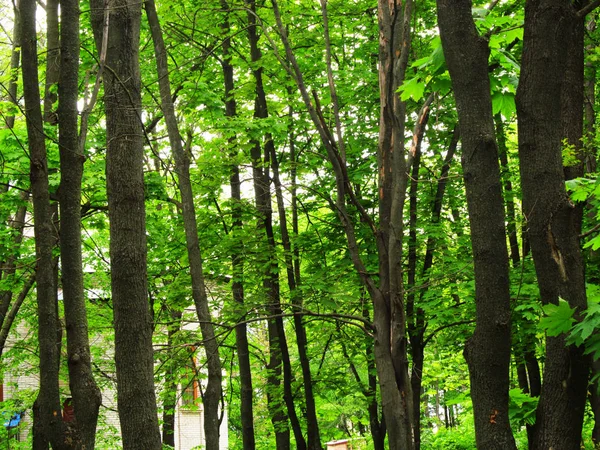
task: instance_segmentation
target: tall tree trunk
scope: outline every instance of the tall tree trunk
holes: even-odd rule
[[[154,0],[146,0],[146,10],[154,44],[161,97],[161,108],[165,117],[169,139],[176,165],[177,178],[181,197],[188,258],[190,265],[190,271],[192,282],[192,293],[203,339],[203,344],[207,359],[208,382],[203,396],[204,414],[204,427],[207,450],[219,450],[219,427],[220,423],[218,410],[222,395],[222,372],[218,341],[216,338],[209,307],[204,278],[191,181],[189,171],[189,154],[184,151],[172,100],[166,51],[155,6]]]
[[[412,395],[408,371],[402,279],[402,212],[407,185],[406,164],[404,152],[404,130],[405,108],[396,91],[403,81],[407,65],[410,46],[410,21],[412,13],[412,1],[408,0],[403,7],[399,0],[388,2],[379,0],[380,84],[381,112],[378,156],[379,164],[380,226],[378,230],[352,190],[343,153],[343,143],[338,143],[329,129],[316,98],[313,105],[283,24],[277,0],[271,0],[280,37],[284,45],[289,66],[284,63],[284,67],[294,79],[325,149],[335,175],[336,195],[335,203],[331,205],[336,212],[346,235],[351,260],[362,282],[367,289],[374,305],[374,330],[375,344],[374,351],[382,399],[382,405],[389,432],[388,441],[391,450],[413,449],[412,422]],[[369,274],[362,259],[355,232],[355,224],[347,209],[346,198],[356,208],[362,220],[369,225],[376,238],[379,257],[379,286]],[[330,87],[334,82],[330,74],[329,81]]]
[[[30,162],[30,177],[32,193],[37,266],[36,270],[38,317],[38,333],[40,364],[40,388],[37,400],[37,434],[42,445],[38,448],[43,448],[45,442],[50,442],[55,450],[68,448],[63,441],[63,432],[58,380],[60,360],[59,346],[57,342],[57,331],[59,327],[56,300],[56,289],[52,251],[55,241],[55,236],[49,196],[48,171],[39,89],[36,27],[35,22],[36,2],[32,0],[23,0],[21,4],[22,34],[22,60],[23,82]]]
[[[300,280],[299,275],[299,268],[294,267],[293,252],[290,240],[281,182],[279,176],[278,163],[273,145],[271,151],[271,158],[273,170],[273,180],[275,184],[282,244],[284,248],[284,255],[289,290],[292,304],[295,308],[294,315],[294,325],[299,357],[303,378],[307,427],[307,449],[312,450],[321,450],[320,433],[317,419],[310,362],[307,350],[308,341],[302,314],[302,300],[299,295]]]
[[[289,440],[288,419],[292,428],[298,450],[305,450],[307,446],[295,408],[292,387],[292,372],[280,301],[279,272],[278,264],[275,254],[275,241],[273,229],[269,173],[270,159],[274,145],[271,136],[266,134],[263,151],[260,140],[252,139],[251,156],[256,205],[260,216],[258,226],[265,232],[268,249],[269,266],[265,274],[263,284],[267,296],[269,319],[268,326],[270,353],[269,369],[271,373],[269,382],[275,390],[279,388],[283,371],[283,399],[285,403],[287,415],[278,404],[277,394],[268,397],[271,404],[272,418],[275,429],[278,448],[289,448]],[[253,72],[256,85],[254,118],[261,119],[269,117],[262,78],[262,68],[258,66]],[[256,31],[256,19],[254,13],[256,6],[254,1],[250,1],[248,17],[249,24],[248,28],[252,62],[259,62],[262,56],[258,44],[258,35]]]
[[[530,0],[525,7],[525,28],[521,72],[517,96],[517,113],[519,124],[519,153],[524,215],[527,219],[528,235],[537,275],[541,298],[544,304],[558,303],[559,297],[568,301],[571,306],[582,312],[587,306],[583,265],[579,243],[580,212],[571,204],[565,189],[561,150],[563,137],[562,116],[566,77],[567,53],[577,51],[573,44],[576,34],[577,22],[581,20],[569,2],[558,0]],[[583,349],[566,345],[564,336],[546,338],[546,354],[542,388],[533,436],[532,449],[560,448],[566,450],[579,448],[589,368],[588,358],[583,356]]]
[[[501,114],[496,114],[495,119],[496,133],[498,141],[498,151],[502,174],[503,182],[503,190],[506,201],[507,228],[510,251],[510,259],[514,268],[519,267],[521,262],[519,250],[519,245],[517,232],[516,213],[516,209],[514,199],[514,195],[508,162],[508,151],[503,120]]]
[[[104,74],[104,101],[105,105],[107,154],[106,161],[107,192],[110,227],[110,246],[112,293],[115,333],[115,356],[119,415],[124,449],[157,450],[161,448],[153,374],[154,366],[152,339],[152,318],[149,307],[147,285],[147,260],[143,168],[143,131],[141,119],[141,104],[139,54],[141,3],[131,0],[118,0],[111,3],[108,17],[106,67]],[[98,53],[103,54],[104,12],[110,5],[102,0],[90,0],[92,22]]]
[[[307,340],[306,331],[301,313],[302,305],[302,300],[299,296],[300,278],[300,269],[299,265],[294,266],[294,258],[289,233],[281,183],[279,176],[279,167],[276,154],[271,135],[267,134],[265,149],[269,151],[275,187],[282,244],[284,248],[284,257],[289,291],[290,291],[291,302],[295,309],[293,318],[296,337],[296,341],[303,379],[305,403],[305,412],[307,432],[307,450],[318,450],[322,449],[313,390],[313,384],[309,358],[307,352]],[[257,104],[260,104],[260,118],[268,118],[268,112],[265,92],[262,82],[262,68],[258,68],[254,72],[257,83]],[[261,53],[258,47],[258,38],[255,23],[250,35],[251,50],[253,62],[259,62],[261,58]],[[250,18],[250,13],[248,18],[254,22],[254,17]]]
[[[268,326],[270,354],[269,369],[273,372],[269,377],[269,383],[276,389],[281,385],[281,370],[283,374],[283,398],[287,413],[283,413],[278,403],[277,394],[271,396],[273,420],[277,434],[286,432],[284,427],[277,429],[289,419],[296,441],[297,450],[306,450],[306,444],[295,408],[292,386],[292,373],[280,299],[279,270],[276,255],[275,240],[272,221],[272,213],[268,171],[270,148],[273,144],[270,140],[265,143],[264,160],[261,154],[261,147],[260,142],[254,141],[251,151],[253,176],[255,193],[255,199],[259,215],[259,228],[265,232],[267,249],[266,254],[268,268],[263,278],[263,287],[266,293],[267,305],[267,311],[269,315]],[[285,435],[280,437],[283,446],[286,440]]]
[[[63,296],[67,341],[68,368],[71,394],[73,398],[76,427],[82,448],[93,449],[95,444],[96,428],[101,400],[101,394],[92,374],[91,360],[88,336],[88,326],[83,281],[81,242],[81,185],[85,155],[79,153],[78,128],[79,44],[79,0],[61,0],[61,62],[58,92],[59,143],[61,172],[60,197],[61,235],[60,241]]]
[[[476,329],[465,348],[465,357],[469,366],[477,445],[481,449],[517,449],[511,430],[508,413],[509,370],[511,352],[510,297],[504,207],[490,91],[488,61],[489,51],[488,42],[480,36],[473,21],[471,0],[437,0],[438,22],[445,57],[451,77],[458,113],[463,152],[462,161],[470,223],[475,279]]]
[[[379,268],[380,285],[379,294],[374,296],[375,357],[379,379],[383,410],[386,422],[390,449],[413,449],[412,427],[413,397],[408,371],[405,314],[403,297],[402,274],[403,208],[407,186],[407,167],[404,135],[406,107],[397,94],[398,87],[403,83],[408,62],[411,31],[412,1],[402,2],[398,0],[390,1],[378,0],[379,48],[380,129],[378,151],[379,183],[379,218],[380,226],[378,238]]]
[[[409,195],[409,229],[407,289],[408,293],[406,298],[407,328],[410,344],[410,350],[412,358],[411,377],[411,386],[413,397],[413,429],[415,450],[420,450],[421,432],[420,410],[421,404],[422,376],[424,357],[423,337],[425,325],[424,311],[417,306],[415,311],[415,291],[418,256],[417,255],[417,227],[418,221],[417,200],[422,141],[429,115],[429,108],[434,97],[432,93],[425,102],[418,115],[416,122],[410,151],[413,157]]]
[[[236,327],[236,348],[239,368],[240,396],[240,412],[242,429],[243,450],[255,450],[252,376],[250,362],[250,356],[247,333],[247,327],[245,323],[239,323]],[[231,56],[230,52],[231,47],[229,13],[227,12],[222,24],[222,28],[224,36],[222,44],[223,58],[222,62],[225,90],[225,115],[229,118],[237,117],[237,108],[234,93],[234,72],[230,60]],[[246,312],[244,308],[244,291],[243,278],[244,270],[243,251],[237,247],[232,254],[232,268],[233,272],[232,289],[233,300],[239,313],[240,321],[243,322]],[[236,233],[242,228],[241,189],[240,173],[238,164],[233,164],[231,168],[230,182],[232,205],[232,221],[231,232]],[[237,159],[238,151],[236,144],[236,136],[231,136],[228,141],[231,146],[230,152],[233,159]],[[223,10],[228,11],[229,7],[226,1],[222,1]],[[240,241],[237,245],[244,246]]]

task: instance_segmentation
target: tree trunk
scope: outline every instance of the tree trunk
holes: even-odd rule
[[[106,66],[104,73],[104,101],[105,105],[107,154],[106,161],[107,192],[110,227],[110,246],[112,293],[115,333],[115,356],[117,383],[118,406],[124,449],[157,450],[161,448],[153,374],[154,366],[152,339],[152,320],[149,307],[147,287],[147,261],[143,169],[143,131],[141,119],[141,103],[139,57],[139,43],[141,3],[130,0],[119,0],[111,3],[108,15]],[[103,54],[104,12],[109,5],[101,0],[90,0],[92,22],[98,53]]]
[[[434,97],[432,93],[426,100],[417,117],[410,151],[413,157],[409,195],[409,229],[407,289],[408,293],[406,299],[407,329],[409,338],[412,361],[411,372],[411,386],[413,397],[412,403],[413,409],[413,429],[415,450],[420,450],[421,434],[421,406],[422,374],[424,359],[424,342],[423,338],[425,325],[424,311],[420,307],[415,308],[415,291],[418,256],[417,251],[417,226],[418,222],[417,201],[422,139],[429,116],[429,108]]]
[[[59,141],[61,176],[61,182],[59,190],[60,202],[61,232],[60,244],[61,250],[61,266],[67,343],[68,365],[71,395],[73,399],[76,422],[76,427],[82,448],[93,449],[95,444],[96,428],[101,400],[101,393],[95,382],[92,372],[88,335],[88,325],[84,293],[81,242],[81,189],[84,155],[79,153],[78,136],[78,114],[77,103],[78,99],[79,37],[79,2],[75,0],[61,0],[61,66],[58,91],[59,97]]]
[[[23,239],[23,234],[27,210],[27,204],[19,206],[13,219],[8,222],[8,227],[14,230],[12,239],[13,253],[7,255],[6,260],[2,262],[2,269],[0,273],[0,279],[5,283],[9,281],[13,282],[15,277],[17,256]],[[0,326],[4,329],[6,324],[9,324],[8,332],[13,321],[8,322],[8,314],[11,307],[13,293],[12,289],[0,290]],[[29,192],[23,192],[21,196],[22,202],[27,202],[29,198]],[[0,354],[2,354],[4,345],[0,345]]]
[[[382,400],[382,405],[388,432],[388,443],[391,450],[413,448],[412,412],[413,395],[408,373],[406,326],[403,296],[402,275],[403,208],[407,186],[407,166],[404,144],[405,104],[400,100],[397,90],[404,80],[410,49],[410,22],[412,15],[412,1],[406,1],[403,8],[400,0],[390,1],[378,0],[379,47],[380,128],[378,150],[379,184],[379,230],[377,242],[378,247],[380,284],[378,290],[372,294],[374,308],[375,356]]]
[[[21,53],[21,36],[22,30],[20,8],[20,0],[14,0],[13,5],[14,18],[13,25],[13,36],[10,69],[11,70],[7,93],[8,93],[9,101],[15,105],[18,103],[17,93],[18,87],[18,76]],[[14,114],[10,114],[6,118],[5,126],[11,130],[14,126],[15,118]]]
[[[161,108],[165,117],[169,139],[176,166],[177,177],[182,203],[183,217],[192,285],[192,294],[200,325],[207,362],[208,381],[203,397],[204,427],[207,450],[219,450],[219,427],[220,423],[218,410],[222,394],[222,372],[218,341],[216,338],[209,307],[204,278],[193,194],[189,171],[189,155],[184,151],[172,100],[168,69],[167,56],[154,1],[146,0],[146,10],[154,44],[161,97]]]
[[[241,323],[236,326],[236,348],[239,368],[240,396],[240,412],[242,429],[243,450],[254,450],[256,446],[254,433],[253,393],[249,346],[247,334],[247,327],[245,323]],[[231,41],[229,37],[231,31],[228,14],[224,20],[222,26],[224,37],[222,44],[223,56],[222,62],[225,90],[225,117],[233,118],[237,116],[237,108],[234,93],[234,74],[230,59],[230,53]],[[232,255],[232,268],[233,272],[232,289],[233,298],[241,321],[245,320],[243,276],[244,272],[243,249],[236,248]],[[241,188],[240,173],[238,164],[233,164],[231,168],[230,182],[232,205],[232,221],[231,232],[236,233],[242,229]],[[228,140],[231,147],[230,152],[233,159],[237,160],[238,150],[235,142],[237,137],[233,136]],[[224,0],[221,4],[225,10],[230,9]],[[243,242],[236,244],[243,248]]]
[[[582,312],[587,307],[583,264],[579,244],[580,214],[570,201],[565,189],[561,150],[563,137],[562,116],[562,96],[565,92],[567,53],[577,51],[572,42],[579,19],[569,2],[556,0],[530,0],[525,6],[525,29],[521,72],[517,96],[517,112],[519,124],[519,153],[524,215],[527,219],[528,235],[537,275],[541,298],[544,304],[558,303],[559,297],[568,301],[571,306]],[[532,449],[560,448],[566,450],[579,449],[589,368],[588,358],[583,356],[583,349],[565,345],[565,339],[563,335],[556,337],[548,337],[546,341],[546,354],[542,388],[533,436]]]
[[[379,0],[380,51],[379,55],[381,112],[379,147],[378,151],[380,186],[380,226],[378,230],[369,215],[358,201],[351,186],[343,153],[343,143],[338,143],[329,129],[314,93],[315,103],[312,102],[283,24],[277,0],[271,0],[280,37],[284,45],[289,66],[284,65],[289,74],[293,77],[327,154],[335,175],[336,195],[335,204],[330,205],[336,212],[346,235],[351,260],[362,282],[367,289],[374,305],[374,330],[375,344],[374,351],[382,398],[382,405],[389,432],[389,446],[391,450],[413,448],[412,425],[412,397],[408,371],[402,279],[402,213],[407,181],[404,151],[404,129],[405,109],[396,91],[403,81],[410,47],[410,20],[412,12],[412,1],[406,1],[404,8],[399,0],[391,2]],[[380,264],[379,271],[379,286],[367,271],[361,255],[356,236],[354,220],[348,212],[346,205],[347,198],[357,210],[362,220],[370,226],[376,238]],[[330,94],[333,80],[329,73]]]
[[[47,41],[45,89],[43,104],[43,121],[51,125],[57,125],[57,114],[54,108],[57,98],[56,88],[59,82],[60,64],[60,43],[59,20],[59,0],[48,0],[45,7],[46,15],[46,41]]]
[[[467,197],[475,275],[476,330],[465,346],[465,357],[469,367],[477,446],[483,449],[517,449],[511,430],[508,413],[509,370],[511,352],[510,297],[504,207],[490,91],[488,62],[489,50],[487,41],[480,36],[473,21],[471,0],[450,1],[438,0],[438,22],[445,58],[451,77],[458,113],[462,144],[462,163]]]
[[[163,417],[162,438],[163,444],[175,448],[175,427],[177,403],[178,398],[176,368],[174,362],[174,358],[177,352],[175,348],[175,337],[181,328],[182,312],[175,310],[170,310],[170,317],[171,321],[167,327],[167,343],[169,355],[166,357],[169,359],[167,363],[168,367],[165,376],[165,385],[166,395],[163,402]]]
[[[60,327],[57,314],[56,291],[52,251],[55,241],[55,237],[49,195],[47,159],[39,92],[37,46],[35,18],[36,2],[31,0],[23,0],[21,4],[22,34],[22,60],[23,82],[30,162],[30,177],[33,202],[34,228],[37,265],[36,269],[38,318],[38,333],[40,364],[40,390],[36,401],[37,411],[36,417],[37,442],[43,442],[39,448],[43,448],[45,442],[50,442],[55,450],[69,448],[64,444],[58,381],[60,360],[59,346],[57,342],[57,331]]]
[[[320,433],[317,419],[312,377],[310,366],[310,360],[307,351],[308,342],[302,314],[302,300],[299,296],[299,287],[300,283],[299,270],[295,270],[293,258],[293,252],[290,240],[281,182],[279,178],[278,164],[276,158],[275,149],[271,145],[271,156],[273,171],[273,178],[275,185],[282,242],[284,249],[286,270],[292,305],[295,307],[294,318],[294,326],[296,334],[296,339],[304,386],[307,429],[307,449],[312,450],[321,450]]]

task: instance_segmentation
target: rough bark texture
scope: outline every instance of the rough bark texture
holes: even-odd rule
[[[519,125],[519,151],[524,214],[527,220],[528,236],[535,265],[542,303],[558,303],[559,296],[580,312],[587,306],[585,290],[584,271],[578,238],[579,213],[570,201],[565,190],[561,151],[563,135],[562,106],[568,52],[575,50],[571,45],[575,25],[578,20],[570,3],[562,0],[531,0],[526,4],[524,42],[520,80],[517,95],[517,110]],[[589,368],[588,359],[582,355],[583,349],[565,345],[564,336],[547,338],[543,382],[531,449],[554,449],[579,449]]]
[[[23,47],[22,54],[23,87],[24,91],[27,129],[29,145],[31,189],[32,193],[37,266],[36,270],[37,290],[39,355],[40,359],[40,388],[37,400],[36,428],[40,443],[51,442],[54,449],[70,448],[63,442],[61,412],[58,378],[60,359],[59,346],[57,342],[57,331],[59,327],[56,300],[56,290],[52,252],[55,241],[55,236],[48,187],[48,170],[40,104],[40,96],[38,80],[38,66],[35,16],[36,4],[35,0],[23,0],[21,4],[22,32]]]
[[[453,1],[437,0],[438,22],[445,58],[451,77],[458,113],[462,145],[462,163],[467,197],[475,275],[476,329],[465,348],[465,357],[469,366],[477,445],[480,449],[516,449],[508,415],[509,370],[511,349],[510,300],[504,209],[488,72],[489,43],[478,34],[472,15],[472,2],[468,0]]]
[[[161,98],[161,108],[164,115],[172,151],[175,160],[178,184],[181,195],[183,217],[192,285],[192,295],[200,325],[207,362],[206,366],[208,374],[206,387],[203,397],[204,430],[207,450],[219,450],[219,414],[218,410],[222,394],[222,376],[218,342],[216,338],[209,307],[204,278],[193,194],[189,171],[189,155],[184,151],[172,100],[168,69],[167,56],[154,1],[146,0],[146,10],[154,44]]]
[[[78,136],[78,112],[79,24],[79,2],[75,0],[61,0],[61,61],[58,93],[59,135],[60,165],[61,169],[60,200],[61,234],[60,242],[63,297],[67,338],[67,348],[70,389],[73,400],[76,423],[75,429],[81,442],[81,448],[94,449],[99,408],[101,403],[101,393],[95,382],[92,372],[88,335],[88,326],[84,293],[81,242],[81,190],[84,156],[79,153]]]
[[[146,450],[161,449],[153,375],[154,367],[152,340],[152,324],[147,291],[146,235],[143,172],[143,132],[141,118],[141,106],[139,56],[139,43],[141,3],[130,0],[118,0],[110,4],[108,44],[104,74],[104,99],[106,116],[107,168],[107,191],[110,226],[110,246],[112,293],[115,334],[115,356],[117,383],[118,407],[124,448]],[[91,0],[92,22],[97,48],[101,53],[105,4],[102,0]]]
[[[406,1],[403,8],[400,0],[388,1],[379,0],[378,4],[379,46],[380,127],[378,151],[379,183],[379,227],[377,239],[379,259],[379,289],[373,293],[375,340],[375,357],[382,399],[382,405],[388,432],[388,442],[390,449],[413,449],[412,412],[412,389],[408,374],[406,327],[403,296],[402,271],[403,208],[407,186],[407,165],[404,145],[405,113],[405,103],[400,101],[397,90],[404,80],[410,46],[410,21],[412,10],[412,1]]]

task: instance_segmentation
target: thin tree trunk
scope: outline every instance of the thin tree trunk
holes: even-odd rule
[[[299,296],[299,287],[300,283],[299,272],[294,266],[293,253],[288,228],[282,189],[274,147],[271,147],[271,158],[273,170],[273,179],[275,184],[279,218],[279,222],[284,253],[288,283],[292,304],[295,308],[294,317],[294,324],[296,335],[296,339],[304,386],[307,429],[307,449],[312,450],[321,450],[320,433],[317,419],[310,362],[307,351],[308,341],[302,315],[302,300]]]
[[[406,300],[407,322],[407,330],[409,338],[412,359],[411,378],[411,386],[413,397],[413,429],[415,450],[420,450],[421,432],[420,410],[421,404],[422,376],[424,357],[423,335],[425,326],[424,312],[420,307],[415,308],[415,292],[417,265],[418,260],[417,253],[417,200],[422,141],[429,115],[429,107],[434,97],[432,93],[426,100],[419,113],[416,122],[410,151],[413,157],[409,195],[409,225],[407,295]]]
[[[177,353],[174,349],[175,343],[175,338],[181,327],[182,311],[170,310],[170,319],[171,321],[167,327],[167,343],[169,355],[168,367],[165,378],[166,395],[163,402],[163,416],[162,439],[164,445],[175,447],[175,429],[177,401],[177,383],[176,368],[173,359]]]
[[[36,272],[37,284],[38,330],[40,365],[40,388],[36,403],[37,407],[36,426],[38,441],[43,443],[38,448],[44,448],[43,442],[51,442],[54,449],[68,448],[62,441],[62,425],[58,378],[59,373],[60,355],[56,337],[59,324],[57,315],[56,292],[52,251],[55,240],[48,186],[48,171],[45,141],[43,130],[38,79],[38,66],[35,16],[36,4],[35,0],[23,0],[21,4],[22,34],[22,65],[27,129],[29,145],[31,188],[32,192],[37,265]]]
[[[579,244],[580,214],[570,201],[565,189],[561,150],[564,134],[562,124],[562,96],[565,91],[567,54],[578,50],[573,44],[579,19],[569,2],[557,0],[530,0],[525,6],[525,29],[521,72],[517,96],[517,113],[519,124],[519,152],[524,215],[527,219],[528,236],[535,265],[542,302],[546,304],[557,303],[560,297],[568,301],[571,306],[582,312],[587,307],[583,265]],[[564,336],[546,338],[546,354],[542,390],[538,406],[533,441],[529,443],[531,450],[557,448],[566,450],[579,449],[589,369],[588,358],[583,355],[583,349],[566,345]]]
[[[254,450],[256,446],[254,432],[253,393],[249,348],[246,323],[241,323],[236,326],[236,347],[239,367],[240,395],[240,412],[242,429],[243,450]],[[225,91],[225,117],[233,118],[237,116],[237,109],[234,94],[234,75],[233,68],[230,62],[230,49],[231,45],[229,17],[225,16],[222,26],[224,37],[222,44],[223,56],[222,64],[224,77]],[[232,289],[233,299],[239,312],[240,322],[244,320],[245,313],[244,304],[244,286],[243,281],[244,269],[243,252],[241,248],[236,248],[232,255],[232,268],[233,272]],[[238,164],[233,164],[231,168],[230,182],[232,205],[232,221],[231,232],[236,233],[242,229],[241,188],[240,173]],[[231,146],[230,152],[234,160],[237,159],[238,150],[235,142],[237,137],[233,136],[228,140]],[[227,2],[222,2],[223,9],[228,10]],[[243,242],[236,244],[243,248]]]
[[[104,101],[105,105],[107,154],[106,161],[107,192],[110,226],[110,246],[112,293],[115,333],[115,354],[118,407],[124,449],[157,450],[161,448],[154,383],[154,359],[152,341],[152,318],[148,301],[147,280],[147,260],[143,167],[143,131],[141,119],[141,104],[139,54],[141,3],[131,0],[118,0],[110,4],[106,62],[104,77]],[[104,10],[109,8],[108,2],[101,0],[90,0],[92,22],[98,53],[102,55],[105,18]]]
[[[189,153],[184,151],[173,104],[171,94],[166,51],[155,5],[154,0],[146,0],[146,10],[154,44],[161,97],[161,108],[165,117],[169,139],[176,166],[177,177],[182,203],[182,207],[187,249],[192,283],[192,293],[203,339],[203,344],[207,359],[208,382],[203,396],[204,412],[204,427],[207,450],[219,450],[219,427],[220,423],[218,410],[222,395],[222,371],[218,342],[216,338],[209,307],[204,278],[191,181],[189,171]]]
[[[20,248],[23,237],[23,233],[24,229],[27,210],[27,204],[18,207],[13,220],[9,221],[8,227],[14,230],[12,239],[13,245],[13,254],[9,254],[6,259],[2,264],[2,269],[0,275],[0,279],[5,283],[10,280],[14,280],[16,269],[17,253]],[[0,326],[4,327],[6,320],[6,316],[12,303],[13,293],[11,289],[0,291]],[[27,202],[29,198],[29,192],[23,192],[20,197],[23,202]],[[0,346],[0,353],[4,349]]]
[[[489,47],[487,41],[480,36],[473,21],[471,0],[450,1],[437,0],[438,22],[445,58],[450,74],[457,106],[463,151],[462,161],[470,223],[475,275],[476,329],[465,348],[465,357],[469,367],[477,446],[483,449],[517,449],[511,430],[508,413],[509,372],[511,349],[510,297],[504,207],[489,83],[488,66]]]
[[[521,262],[519,250],[519,245],[517,233],[516,215],[516,211],[514,199],[514,194],[510,177],[510,170],[508,164],[508,148],[506,143],[506,139],[503,120],[501,114],[495,116],[496,133],[498,141],[498,151],[503,180],[503,187],[506,205],[507,227],[510,251],[510,257],[513,267],[519,267]]]
[[[14,0],[13,5],[14,18],[13,25],[13,36],[10,69],[10,77],[8,85],[8,93],[9,101],[15,105],[19,104],[18,103],[17,93],[18,89],[18,76],[21,52],[21,28],[22,30],[20,14],[20,0]],[[6,127],[10,129],[14,127],[15,118],[14,113],[6,116]]]
[[[60,200],[61,234],[60,242],[61,252],[61,265],[64,309],[67,338],[67,348],[70,388],[73,399],[76,427],[82,448],[93,449],[95,445],[96,429],[101,398],[101,394],[92,374],[91,359],[88,335],[88,326],[83,281],[81,242],[81,186],[83,170],[84,155],[79,153],[78,138],[78,114],[77,103],[79,96],[78,88],[79,48],[79,0],[61,0],[61,66],[58,91],[59,97],[58,113],[59,123],[59,144],[61,169]]]
[[[5,347],[7,339],[19,310],[23,302],[29,293],[35,282],[36,276],[34,272],[33,274],[29,275],[18,296],[12,304],[10,309],[4,319],[0,332],[0,356],[1,356]]]

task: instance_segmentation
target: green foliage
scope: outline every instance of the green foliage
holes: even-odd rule
[[[535,415],[538,402],[539,399],[523,392],[520,388],[514,388],[509,391],[509,418],[513,429],[518,429],[526,425],[534,425],[536,417]]]
[[[546,316],[540,320],[540,327],[550,336],[555,337],[570,331],[576,320],[573,316],[575,312],[569,305],[568,302],[561,298],[557,304],[548,304],[543,306],[542,308]]]

